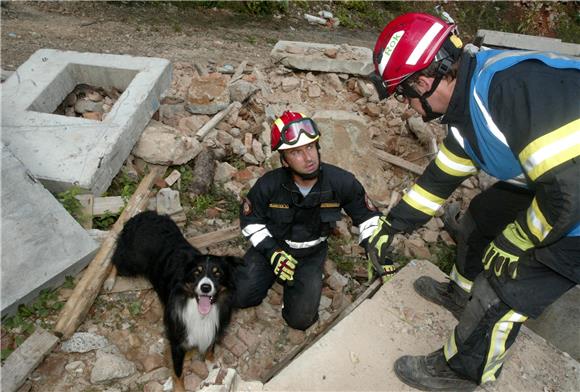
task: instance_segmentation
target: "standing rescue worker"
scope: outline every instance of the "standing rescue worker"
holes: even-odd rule
[[[314,121],[301,113],[286,111],[272,124],[271,135],[272,151],[279,151],[282,167],[271,171],[262,176],[250,190],[241,207],[240,224],[243,235],[252,243],[244,257],[245,262],[234,273],[237,292],[235,305],[242,308],[259,305],[276,279],[284,285],[282,316],[289,326],[303,331],[317,321],[322,288],[323,265],[327,254],[327,239],[336,221],[340,221],[342,208],[360,229],[359,240],[381,276],[388,276],[396,272],[392,262],[387,259],[379,244],[387,241],[386,232],[378,230],[380,214],[368,198],[363,187],[353,174],[330,164],[321,163],[319,141],[321,135]]]
[[[501,180],[473,199],[463,220],[458,245],[458,256],[448,283],[440,283],[428,277],[420,277],[414,284],[415,290],[426,299],[446,307],[459,317],[459,322],[443,348],[425,356],[403,356],[394,365],[397,376],[408,385],[425,390],[472,390],[479,384],[495,380],[500,374],[506,354],[526,319],[538,317],[545,308],[580,281],[580,60],[556,54],[526,51],[463,49],[461,41],[454,33],[454,25],[427,14],[412,13],[397,17],[382,30],[374,49],[374,66],[380,83],[375,83],[382,99],[392,95],[399,101],[407,103],[428,121],[442,116],[441,122],[448,125],[448,133],[436,157],[387,218],[390,235],[402,231],[412,231],[429,220],[463,181],[480,169]]]

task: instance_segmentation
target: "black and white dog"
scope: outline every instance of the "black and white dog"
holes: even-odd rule
[[[234,290],[231,277],[231,270],[234,264],[242,262],[240,258],[225,256],[203,255],[186,240],[177,226],[169,217],[160,215],[154,212],[143,212],[128,220],[117,240],[117,246],[112,261],[119,275],[132,276],[143,276],[149,279],[164,307],[164,321],[166,334],[170,344],[174,373],[174,391],[183,391],[183,365],[186,352],[195,349],[201,354],[211,355],[216,340],[222,335],[230,320]]]

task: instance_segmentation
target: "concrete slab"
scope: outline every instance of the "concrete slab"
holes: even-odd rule
[[[15,312],[19,304],[28,302],[35,298],[41,289],[56,286],[63,283],[66,275],[75,275],[90,261],[98,249],[98,245],[47,190],[28,172],[22,164],[4,145],[1,154],[1,230],[2,234],[1,243],[2,256],[1,265],[1,295],[0,299],[2,315],[11,314]]]
[[[365,76],[373,71],[372,56],[372,50],[368,48],[348,45],[338,45],[281,40],[277,42],[271,52],[271,57],[285,66],[292,68],[303,70],[340,73]]]
[[[50,191],[59,192],[76,185],[98,196],[107,189],[148,122],[159,107],[161,94],[169,87],[171,80],[171,64],[165,59],[41,49],[36,52],[7,80],[2,85],[2,140],[35,177],[41,180]],[[104,88],[115,88],[123,92],[105,119],[101,121],[52,114],[57,107],[74,88],[81,83]]]
[[[383,205],[387,204],[389,200],[383,198],[390,193],[382,167],[364,158],[373,155],[374,148],[370,141],[369,127],[364,118],[356,113],[334,110],[319,110],[312,115],[323,135],[320,143],[322,156],[325,162],[334,164],[352,172],[364,186],[371,199]]]
[[[426,261],[412,261],[387,284],[382,286],[375,296],[362,304],[264,386],[264,390],[275,391],[360,391],[382,390],[403,391],[414,389],[399,381],[393,370],[394,361],[404,354],[421,355],[434,351],[443,345],[456,322],[449,312],[417,296],[412,287],[412,282],[422,274],[443,281],[446,276],[432,264]],[[500,379],[494,384],[487,384],[478,390],[495,391],[554,390],[580,390],[580,364],[551,346],[525,327],[512,348]]]
[[[477,31],[477,37],[483,37],[483,45],[486,46],[501,48],[507,48],[527,50],[533,50],[555,52],[570,56],[580,56],[580,45],[572,43],[564,43],[561,39],[526,35],[481,29]]]

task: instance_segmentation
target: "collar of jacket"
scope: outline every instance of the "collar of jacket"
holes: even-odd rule
[[[300,193],[300,192],[292,176],[292,173],[290,169],[285,167],[282,167],[284,173],[286,177],[282,185],[285,189],[292,192],[296,192]],[[321,184],[325,181],[323,173],[324,173],[325,162],[320,162],[319,172],[319,176],[317,177],[317,181],[313,187],[312,190],[319,188]]]

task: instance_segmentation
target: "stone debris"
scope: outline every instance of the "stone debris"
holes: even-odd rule
[[[92,333],[84,332],[77,332],[69,339],[63,342],[61,346],[61,351],[69,353],[85,353],[94,350],[98,349],[103,348],[109,345],[108,341],[105,337],[97,335]]]
[[[101,87],[96,87],[86,84],[80,84],[74,87],[72,92],[67,95],[63,101],[55,110],[52,114],[63,115],[70,117],[82,117],[93,120],[101,121],[106,118],[106,114],[110,112],[112,108],[123,92],[113,87],[107,90]]]

